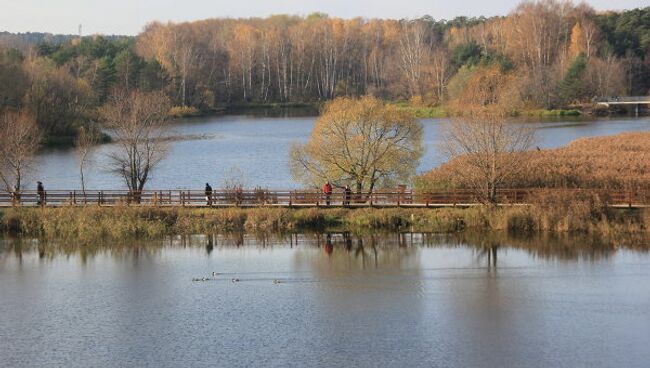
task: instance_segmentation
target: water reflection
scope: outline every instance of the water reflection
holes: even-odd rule
[[[204,248],[208,257],[217,249],[246,247],[261,248],[283,247],[311,249],[316,248],[322,249],[322,257],[336,263],[341,259],[354,259],[361,268],[381,268],[382,264],[395,263],[416,253],[421,248],[466,248],[471,250],[475,257],[484,267],[493,268],[498,266],[499,253],[511,249],[523,250],[531,257],[552,261],[598,261],[610,257],[620,249],[634,250],[645,252],[650,249],[650,242],[647,236],[639,234],[609,239],[594,235],[545,233],[537,234],[513,234],[506,232],[465,232],[456,234],[406,233],[379,233],[362,235],[344,232],[338,233],[277,234],[261,233],[243,233],[183,235],[173,236],[158,240],[131,239],[116,241],[79,242],[67,240],[50,240],[19,238],[0,238],[0,260],[11,256],[21,259],[25,252],[37,254],[39,259],[50,260],[58,256],[77,256],[83,262],[97,255],[108,254],[116,258],[130,257],[136,259],[143,256],[153,257],[166,248]]]
[[[406,233],[235,234],[172,236],[159,240],[132,240],[85,243],[20,239],[0,239],[0,365],[17,366],[268,366],[273,367],[300,366],[411,367],[450,366],[494,367],[499,366],[543,367],[608,366],[642,366],[649,361],[650,259],[647,242],[642,239],[607,241],[595,237],[545,234],[525,237],[504,233],[467,233],[451,235]]]

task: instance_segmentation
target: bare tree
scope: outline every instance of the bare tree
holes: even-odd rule
[[[6,111],[0,117],[0,177],[7,191],[18,194],[22,188],[24,177],[32,168],[36,151],[40,148],[42,137],[41,133],[33,117],[25,112],[10,112]]]
[[[241,204],[243,192],[247,182],[246,176],[244,172],[237,166],[233,166],[228,169],[224,174],[222,181],[222,188],[225,193],[225,198],[226,202],[237,205]]]
[[[153,170],[166,155],[167,147],[164,137],[168,129],[167,123],[169,110],[171,105],[169,99],[161,92],[144,93],[136,91],[131,93],[119,92],[112,95],[107,103],[100,110],[100,115],[116,138],[118,149],[109,154],[110,164],[110,170],[124,179],[135,200],[139,201],[141,193]]]
[[[453,120],[444,135],[442,146],[444,152],[452,159],[458,160],[454,174],[466,182],[480,199],[486,203],[497,204],[497,192],[508,179],[518,174],[522,168],[525,160],[524,156],[516,153],[525,151],[531,147],[534,137],[534,131],[522,123],[516,123],[508,122],[503,113],[482,109],[468,113],[466,117]]]
[[[75,142],[76,152],[79,166],[81,186],[84,197],[86,197],[86,191],[84,171],[85,166],[88,160],[88,156],[95,145],[97,145],[99,140],[98,137],[98,133],[92,125],[88,127],[81,127]]]

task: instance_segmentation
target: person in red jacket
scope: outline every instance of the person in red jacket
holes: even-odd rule
[[[329,206],[331,201],[332,190],[333,190],[331,185],[328,180],[324,185],[322,190],[325,195],[326,203],[327,206]]]

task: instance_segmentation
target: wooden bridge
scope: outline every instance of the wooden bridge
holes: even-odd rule
[[[168,207],[323,207],[456,207],[482,205],[480,198],[472,190],[455,190],[421,193],[409,190],[387,190],[377,191],[370,194],[346,194],[342,192],[335,192],[328,196],[320,191],[300,190],[275,190],[257,189],[255,190],[215,190],[209,198],[203,190],[148,190],[137,192],[114,190],[50,190],[40,194],[35,191],[22,191],[18,193],[0,191],[0,207],[37,206],[57,207],[74,206],[145,206]],[[502,205],[524,205],[534,202],[534,198],[544,194],[562,193],[573,196],[584,194],[596,194],[608,205],[614,207],[650,207],[650,189],[643,191],[618,191],[575,189],[504,189],[497,192],[498,203]]]
[[[630,96],[626,97],[608,97],[596,99],[596,103],[600,105],[608,107],[613,106],[634,106],[636,115],[639,115],[639,110],[642,105],[650,105],[650,96]]]

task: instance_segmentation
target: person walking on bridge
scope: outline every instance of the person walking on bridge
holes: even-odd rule
[[[210,187],[209,183],[206,183],[205,188],[205,196],[207,204],[207,206],[211,206],[212,204],[212,195],[213,191],[211,185]]]
[[[326,181],[326,182],[323,187],[322,190],[325,195],[326,205],[329,206],[331,202],[331,197],[333,189],[332,186],[329,181]]]
[[[37,184],[37,204],[40,206],[44,206],[45,204],[45,197],[46,195],[44,187],[42,182],[38,181]]]
[[[344,191],[344,200],[343,205],[345,206],[349,206],[352,194],[352,192],[349,186],[350,185],[346,185]]]

